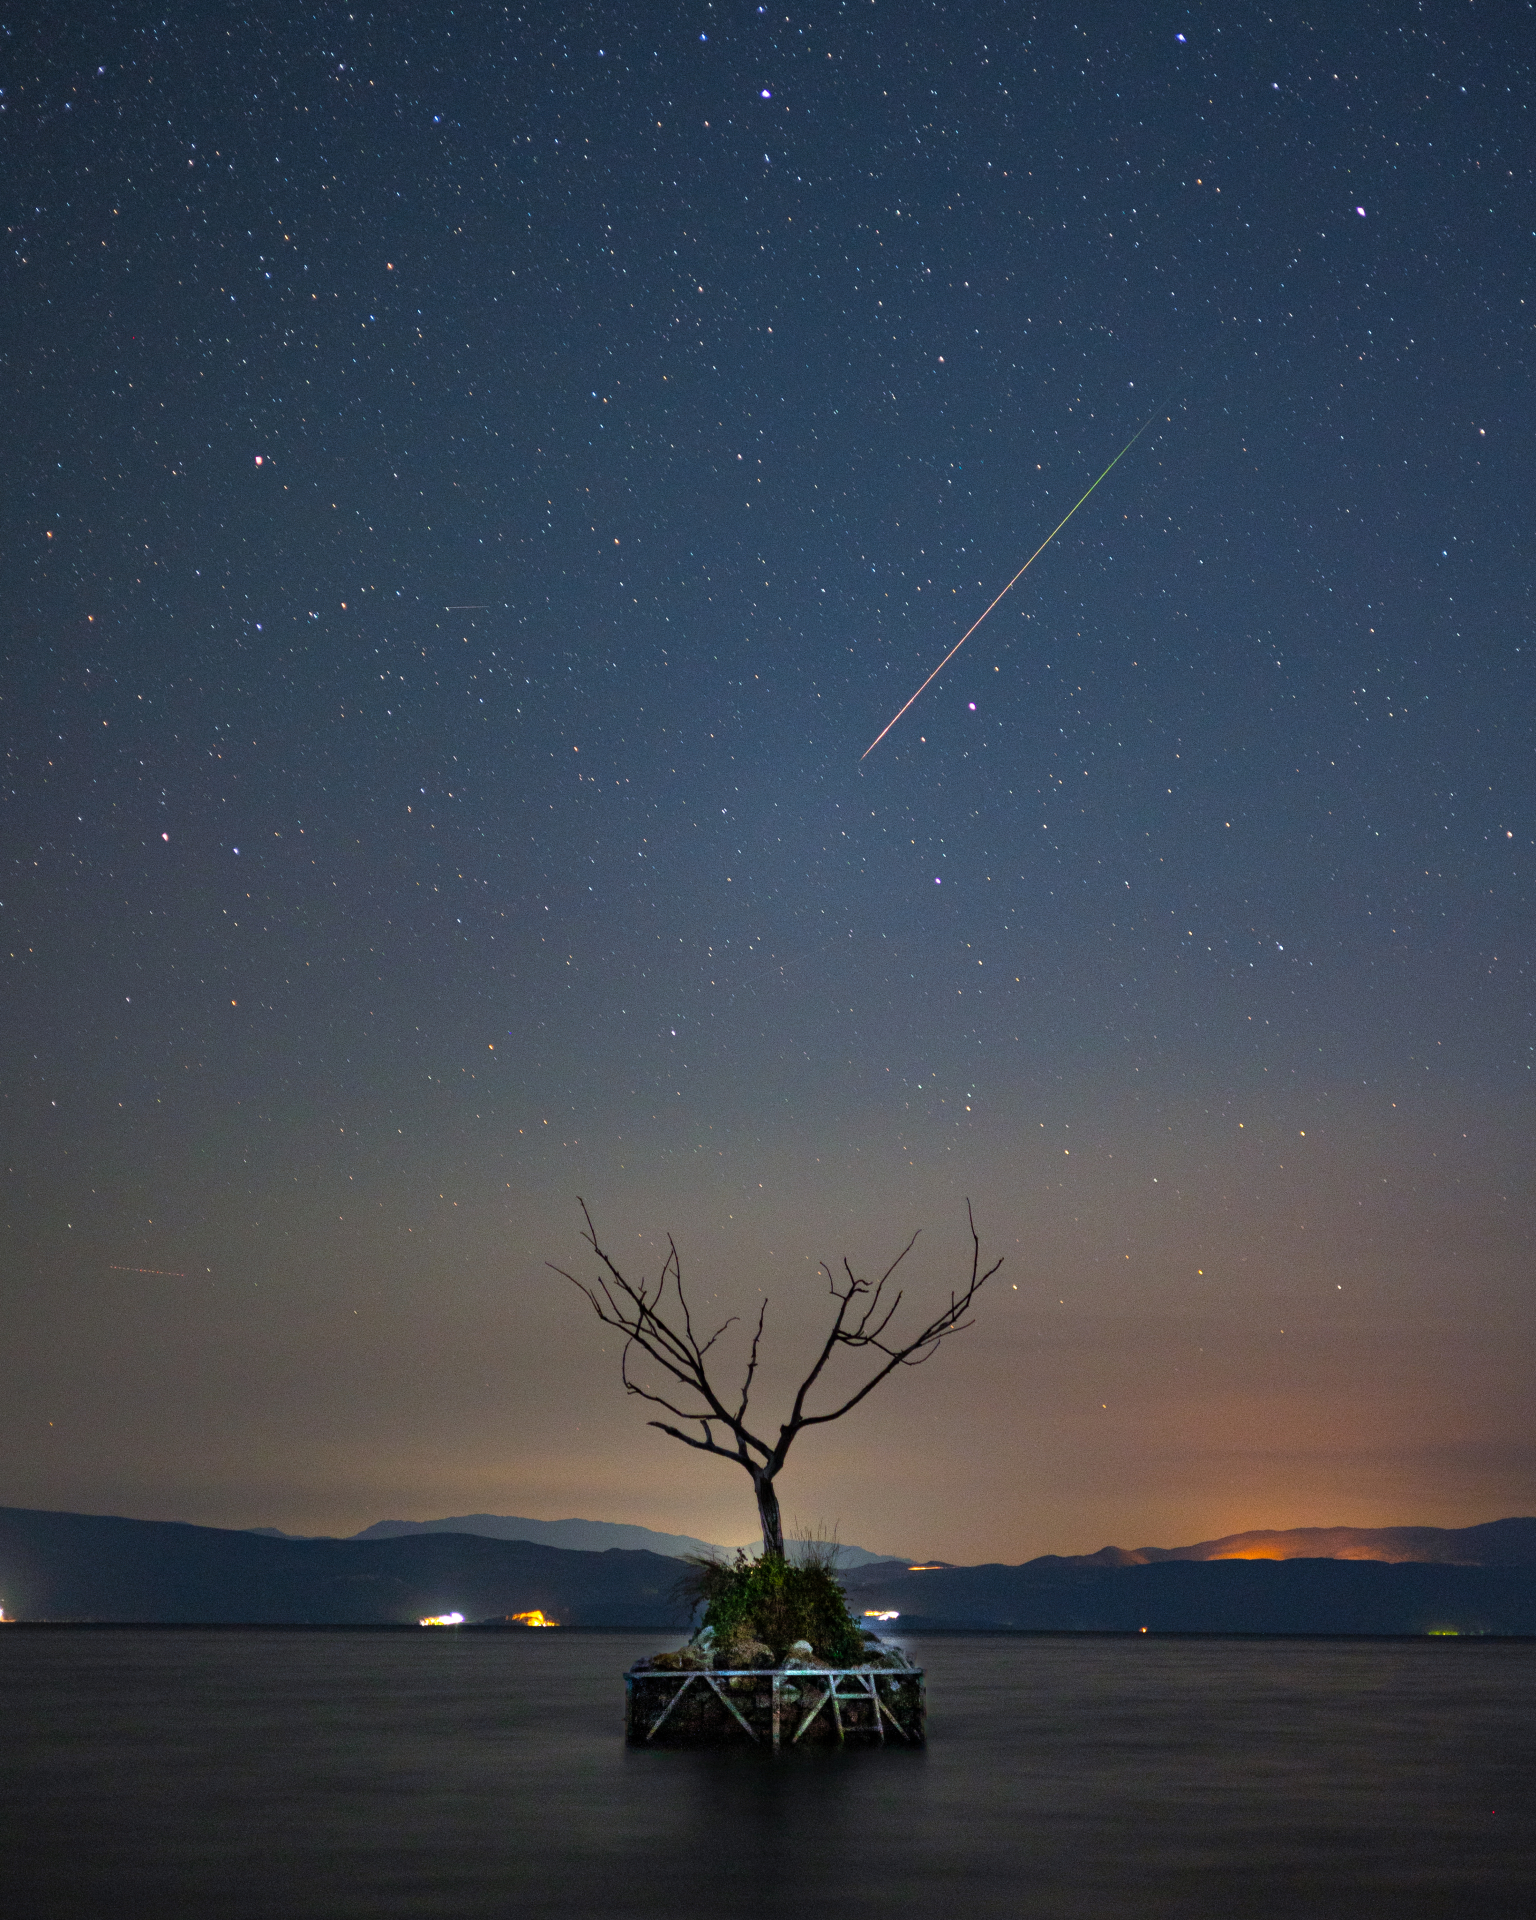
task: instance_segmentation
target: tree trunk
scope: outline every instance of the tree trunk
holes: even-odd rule
[[[764,1558],[785,1558],[780,1509],[772,1478],[768,1475],[754,1474],[754,1483],[760,1518]]]

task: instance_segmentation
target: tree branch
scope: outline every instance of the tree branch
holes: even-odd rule
[[[756,1366],[766,1307],[761,1310],[738,1412],[731,1414],[708,1375],[705,1356],[735,1319],[730,1317],[704,1341],[696,1337],[682,1281],[680,1256],[670,1235],[669,1250],[654,1292],[644,1280],[631,1283],[599,1242],[586,1202],[579,1200],[586,1226],[584,1237],[604,1270],[590,1283],[549,1262],[551,1269],[572,1283],[587,1299],[601,1323],[626,1336],[620,1371],[626,1390],[659,1405],[682,1420],[699,1424],[709,1435],[711,1421],[719,1423],[735,1436],[735,1450],[723,1448],[712,1439],[707,1447],[669,1427],[662,1429],[693,1446],[723,1454],[750,1468],[754,1451],[765,1464],[772,1459],[772,1448],[745,1426],[745,1410]],[[702,1409],[683,1407],[641,1386],[629,1373],[629,1354],[635,1347],[704,1403]],[[669,1283],[676,1296],[682,1331],[668,1322],[663,1312]]]
[[[950,1294],[949,1304],[903,1343],[887,1338],[904,1297],[903,1289],[886,1301],[886,1287],[917,1241],[915,1233],[874,1284],[858,1276],[845,1257],[841,1280],[823,1263],[836,1307],[830,1327],[772,1447],[746,1426],[746,1414],[757,1371],[766,1320],[766,1298],[760,1309],[735,1412],[729,1411],[709,1376],[705,1357],[735,1321],[733,1315],[702,1341],[695,1332],[675,1241],[668,1235],[668,1253],[654,1288],[646,1281],[630,1282],[600,1243],[584,1199],[585,1238],[601,1268],[590,1282],[548,1263],[583,1294],[602,1324],[624,1336],[620,1376],[626,1390],[701,1431],[701,1438],[660,1419],[646,1423],[691,1448],[736,1461],[752,1475],[764,1516],[765,1538],[779,1539],[778,1509],[771,1485],[797,1435],[807,1427],[834,1422],[853,1410],[899,1367],[923,1365],[947,1338],[972,1326],[971,1310],[980,1290],[1002,1265],[1001,1258],[983,1272],[980,1266],[980,1245],[969,1200],[967,1214],[973,1252],[968,1283]],[[831,1410],[807,1413],[807,1398],[839,1348],[877,1352],[883,1359],[868,1379]],[[636,1380],[631,1371],[631,1352],[636,1349],[702,1404],[696,1407],[682,1405]],[[676,1314],[668,1318],[668,1288],[676,1295]],[[717,1426],[730,1435],[732,1445],[715,1436]]]
[[[979,1290],[1003,1264],[1001,1258],[983,1273],[980,1269],[980,1247],[971,1205],[967,1200],[968,1224],[974,1248],[970,1280],[962,1294],[951,1294],[949,1307],[926,1325],[916,1336],[900,1347],[887,1346],[880,1338],[901,1300],[900,1294],[873,1332],[866,1331],[868,1321],[875,1311],[881,1290],[915,1243],[915,1234],[872,1290],[855,1276],[845,1260],[849,1288],[840,1294],[834,1282],[833,1291],[840,1300],[839,1312],[823,1353],[797,1395],[790,1420],[784,1424],[776,1452],[781,1462],[796,1434],[807,1426],[831,1423],[849,1413],[900,1365],[916,1366],[930,1358],[945,1338],[974,1324],[966,1317]],[[872,1347],[889,1357],[867,1382],[832,1411],[809,1416],[803,1411],[806,1394],[833,1348],[840,1345],[851,1348]],[[848,1302],[861,1292],[871,1292],[870,1304],[859,1324],[849,1330],[842,1325]]]

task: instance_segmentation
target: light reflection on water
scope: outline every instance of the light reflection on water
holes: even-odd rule
[[[637,1752],[621,1744],[622,1669],[665,1640],[637,1634],[56,1631],[0,1630],[0,1909],[16,1916],[279,1916],[490,1915],[743,1916],[936,1910],[982,1916],[1522,1916],[1536,1912],[1536,1643],[1364,1642],[913,1636],[907,1644],[929,1673],[930,1746],[922,1752]]]

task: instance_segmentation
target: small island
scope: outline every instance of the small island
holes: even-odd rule
[[[706,1607],[700,1628],[683,1648],[637,1661],[626,1675],[625,1737],[634,1745],[708,1745],[745,1740],[773,1749],[810,1742],[923,1745],[925,1738],[925,1678],[900,1649],[859,1624],[850,1613],[828,1549],[811,1553],[801,1565],[773,1556],[696,1562],[688,1596]]]
[[[620,1376],[626,1391],[673,1416],[647,1423],[692,1449],[734,1462],[751,1477],[761,1525],[762,1555],[697,1560],[680,1596],[705,1609],[699,1631],[684,1648],[637,1663],[626,1676],[626,1735],[634,1744],[713,1744],[745,1737],[778,1750],[813,1738],[843,1742],[852,1735],[883,1745],[889,1729],[909,1746],[924,1742],[926,1708],[923,1672],[853,1618],[835,1573],[836,1546],[828,1542],[793,1563],[786,1554],[776,1479],[798,1434],[847,1416],[898,1369],[922,1365],[952,1336],[970,1326],[973,1303],[1002,1260],[985,1269],[969,1201],[970,1271],[932,1318],[898,1336],[891,1330],[904,1296],[892,1279],[917,1242],[915,1233],[876,1281],[865,1279],[843,1258],[840,1275],[823,1263],[833,1307],[830,1327],[773,1441],[748,1426],[748,1409],[759,1364],[768,1301],[761,1302],[739,1392],[723,1395],[711,1375],[708,1357],[735,1317],[701,1337],[684,1293],[680,1255],[672,1238],[658,1280],[630,1280],[600,1243],[585,1201],[579,1201],[597,1271],[590,1280],[553,1268],[583,1294],[602,1325],[623,1336]],[[854,1356],[863,1363],[863,1377],[832,1384],[836,1363]],[[813,1412],[809,1399],[818,1385],[832,1404]],[[649,1362],[649,1386],[638,1374]]]

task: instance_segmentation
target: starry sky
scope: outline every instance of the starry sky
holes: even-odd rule
[[[1535,226],[1530,7],[1037,7],[992,0],[269,9],[129,4],[3,29],[5,507],[0,791],[1,1501],[310,1532],[467,1511],[621,1519],[735,1542],[756,1526],[747,1478],[649,1431],[618,1385],[616,1346],[545,1262],[578,1260],[581,1194],[618,1257],[654,1274],[670,1229],[701,1317],[769,1310],[765,1418],[807,1363],[827,1308],[820,1260],[879,1270],[914,1230],[909,1310],[941,1301],[967,1261],[966,1197],[998,1274],[969,1333],[795,1452],[779,1486],[786,1516],[872,1547],[974,1562],[1304,1524],[1472,1523],[1535,1507],[1532,919]],[[864,749],[1081,493],[1145,422],[1135,446],[874,752]]]

